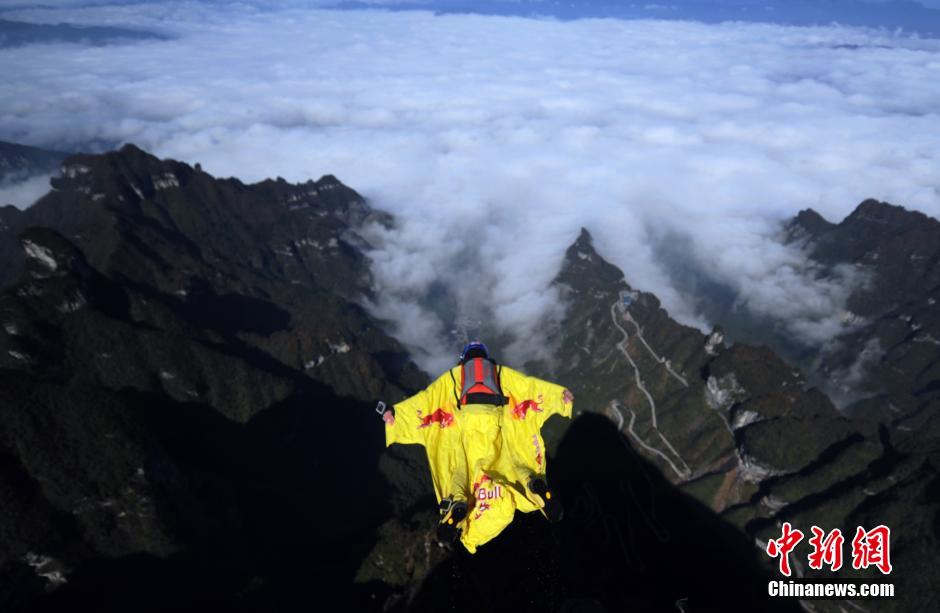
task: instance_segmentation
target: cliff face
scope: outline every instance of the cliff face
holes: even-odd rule
[[[358,195],[331,177],[297,186],[274,180],[247,187],[235,180],[219,180],[183,164],[159,160],[130,146],[109,155],[68,157],[52,192],[30,209],[10,214],[1,242],[4,274],[15,279],[0,294],[0,552],[0,605],[4,610],[101,604],[115,608],[179,608],[201,601],[263,609],[283,603],[309,602],[307,590],[326,589],[353,605],[359,601],[351,577],[374,539],[373,531],[390,512],[385,485],[376,468],[382,446],[381,424],[372,410],[375,397],[400,398],[426,381],[401,348],[354,302],[368,289],[368,275],[354,227],[373,214]]]
[[[857,524],[871,528],[881,523],[894,527],[892,553],[898,566],[923,569],[891,577],[906,595],[897,601],[878,603],[876,610],[908,610],[931,602],[924,588],[940,578],[928,562],[938,534],[927,524],[938,512],[936,467],[940,456],[936,418],[940,405],[934,392],[940,375],[935,369],[940,350],[926,342],[938,312],[932,297],[937,290],[936,221],[879,203],[866,203],[841,225],[826,224],[804,214],[791,227],[793,239],[810,237],[812,258],[832,266],[881,254],[869,275],[874,281],[852,295],[850,302],[866,323],[838,340],[839,351],[857,361],[861,352],[875,340],[891,350],[867,364],[849,390],[860,395],[880,386],[882,391],[855,404],[846,412],[837,410],[828,397],[766,346],[726,345],[720,327],[706,336],[671,319],[653,295],[631,288],[617,270],[599,256],[586,231],[570,249],[557,281],[570,305],[557,342],[567,350],[557,365],[541,365],[546,375],[570,385],[578,398],[578,406],[607,415],[640,455],[654,463],[670,481],[738,527],[761,549],[769,538],[779,538],[779,522],[787,521],[806,530],[813,525],[853,534]],[[824,365],[836,355],[830,348],[816,363]],[[916,263],[899,279],[906,262]],[[858,572],[842,569],[845,577]]]
[[[9,280],[22,267],[24,253],[15,236],[32,225],[55,229],[85,255],[89,266],[128,292],[126,309],[133,321],[164,331],[210,343],[243,343],[262,351],[280,363],[334,387],[338,393],[365,399],[380,397],[404,367],[417,376],[398,344],[384,335],[354,300],[368,292],[369,272],[354,228],[367,219],[379,218],[356,193],[329,176],[297,186],[279,180],[245,186],[237,180],[219,180],[179,162],[161,161],[129,145],[119,152],[98,156],[74,156],[66,159],[61,177],[53,179],[54,190],[29,209],[12,215],[0,237],[0,268]],[[96,360],[83,354],[72,367],[96,369]],[[146,347],[128,352],[128,367],[149,351]],[[67,343],[81,352],[88,342]],[[8,354],[0,364],[12,366]]]
[[[859,271],[866,280],[849,297],[843,318],[847,332],[823,349],[810,365],[822,379],[831,382],[834,394],[845,402],[847,413],[872,416],[889,422],[899,434],[927,428],[936,436],[936,431],[928,416],[940,402],[940,279],[940,221],[885,203],[870,200],[862,203],[841,223],[810,231],[799,217],[790,224],[788,231],[791,241],[801,242],[812,258],[827,272],[838,266],[850,266]]]

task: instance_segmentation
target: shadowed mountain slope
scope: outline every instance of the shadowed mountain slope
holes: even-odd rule
[[[414,611],[508,611],[531,610],[580,612],[625,611],[799,611],[794,601],[773,600],[765,593],[770,574],[764,571],[750,540],[699,502],[677,490],[658,469],[636,453],[624,436],[605,417],[583,414],[570,426],[550,467],[550,478],[567,505],[565,521],[551,526],[538,514],[519,516],[504,534],[472,556],[460,550],[430,573],[412,606]]]
[[[69,157],[53,192],[15,217],[17,237],[3,236],[4,272],[19,265],[18,277],[0,293],[0,602],[2,610],[75,610],[76,606],[108,610],[184,610],[204,605],[260,610],[309,608],[324,592],[350,607],[363,607],[351,578],[374,541],[374,530],[391,511],[378,467],[382,436],[370,399],[380,394],[400,398],[426,381],[401,348],[354,302],[368,287],[368,275],[353,226],[373,213],[352,190],[330,177],[298,187],[274,180],[252,186],[218,180],[180,163],[161,161],[129,146],[114,154]]]

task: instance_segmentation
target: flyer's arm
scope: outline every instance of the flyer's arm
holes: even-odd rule
[[[430,398],[429,389],[426,389],[394,405],[394,420],[391,424],[387,422],[385,427],[386,439],[386,447],[394,443],[407,444],[425,444],[425,438],[423,430],[419,428],[421,421],[419,414],[427,414]]]

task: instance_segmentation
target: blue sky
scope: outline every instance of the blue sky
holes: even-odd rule
[[[907,1],[903,0],[646,0],[422,0],[346,0],[339,3],[350,6],[366,6],[381,5],[408,8],[417,6],[445,12],[454,11],[501,15],[539,15],[567,19],[608,17],[625,18],[692,19],[711,23],[732,20],[782,23],[800,25],[828,24],[834,21],[849,25],[875,27],[896,28],[936,35],[940,33],[940,0]]]
[[[354,8],[382,7],[397,10],[423,9],[445,12],[469,12],[494,15],[549,16],[564,19],[603,17],[677,19],[689,19],[710,22],[732,20],[782,23],[796,25],[828,24],[832,22],[858,26],[894,28],[940,36],[940,0],[609,0],[270,0],[256,5],[276,8],[282,7],[305,8],[336,6]],[[164,0],[4,0],[0,8],[44,7],[61,7],[87,5],[159,3]],[[207,4],[228,5],[253,4],[241,0],[195,0]]]
[[[899,0],[661,0],[641,1],[587,0],[408,0],[404,2],[366,1],[353,1],[345,3],[351,6],[374,5],[388,5],[401,7],[420,6],[442,11],[464,11],[492,14],[525,15],[538,14],[567,19],[594,17],[689,19],[711,22],[733,20],[783,23],[800,25],[827,24],[833,22],[859,26],[895,28],[940,35],[940,0],[905,1]]]

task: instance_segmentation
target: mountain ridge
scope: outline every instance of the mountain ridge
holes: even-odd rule
[[[421,387],[427,378],[352,298],[369,284],[350,221],[373,214],[357,194],[331,178],[297,186],[275,181],[252,186],[217,180],[199,170],[127,147],[108,155],[69,157],[51,192],[26,211],[16,211],[0,236],[5,274],[20,261],[19,272],[0,292],[0,551],[0,606],[5,610],[71,610],[106,603],[115,610],[185,608],[207,600],[226,608],[269,609],[277,603],[309,602],[298,578],[360,609],[370,598],[352,584],[352,577],[388,507],[387,485],[376,469],[381,449],[381,425],[368,402],[377,396],[402,397]]]
[[[784,520],[805,528],[814,525],[850,532],[864,521],[898,526],[894,543],[897,568],[923,565],[938,534],[921,519],[936,516],[940,499],[931,493],[939,482],[936,468],[940,459],[940,437],[936,417],[940,405],[934,388],[919,392],[894,371],[911,372],[911,359],[924,382],[940,378],[940,372],[931,369],[940,354],[935,350],[871,365],[872,376],[896,378],[894,392],[869,402],[882,410],[840,412],[814,381],[783,360],[769,347],[736,343],[726,346],[721,326],[706,334],[673,321],[653,295],[632,288],[619,270],[612,269],[591,246],[585,231],[568,253],[557,281],[569,306],[556,344],[577,349],[566,364],[544,365],[543,376],[570,383],[580,404],[607,415],[641,455],[655,464],[669,480],[737,526],[760,546],[779,534],[778,523]],[[906,239],[890,242],[893,235],[931,235],[940,223],[878,201],[866,201],[843,224],[873,224],[872,219],[894,222],[879,231],[888,237],[879,249],[907,245],[901,259],[924,246]],[[936,578],[934,572],[894,577],[903,595],[896,604],[886,603],[877,610],[912,610],[931,601],[922,591]],[[929,285],[916,292],[923,275],[904,280],[910,299],[924,305],[913,324],[925,326],[903,336],[909,344],[932,325],[935,305],[929,303]],[[831,241],[828,253],[839,253],[838,224],[819,223],[822,218],[806,211],[796,218],[815,230],[813,241]],[[886,253],[887,272],[877,271],[891,280],[893,259]],[[845,257],[826,259],[832,266],[852,261]],[[800,574],[814,575],[804,567]],[[858,343],[871,342],[862,335]]]
[[[49,193],[26,211],[5,211],[0,236],[0,262],[8,280],[0,292],[0,604],[6,610],[67,610],[105,598],[113,609],[133,608],[145,600],[162,610],[206,602],[244,610],[299,609],[326,593],[353,609],[468,610],[485,601],[496,611],[528,606],[567,610],[673,610],[683,598],[692,610],[795,609],[795,603],[768,600],[764,584],[775,572],[760,546],[787,520],[802,528],[894,525],[898,596],[883,611],[930,608],[936,569],[927,565],[936,542],[938,429],[933,344],[916,340],[932,333],[934,306],[918,284],[932,272],[927,240],[935,229],[873,200],[850,223],[872,226],[870,242],[882,250],[873,271],[908,293],[900,307],[859,295],[872,310],[846,347],[901,335],[874,371],[893,387],[871,406],[840,413],[828,396],[769,347],[726,342],[721,326],[707,333],[675,322],[655,295],[627,284],[628,274],[604,259],[583,227],[553,282],[569,308],[549,342],[570,349],[562,362],[525,364],[526,372],[569,385],[578,400],[574,424],[551,419],[545,429],[551,480],[566,503],[567,521],[553,528],[535,514],[520,518],[477,558],[433,544],[436,513],[426,460],[420,447],[382,449],[381,425],[370,404],[377,397],[393,402],[422,388],[429,379],[359,303],[372,287],[359,224],[392,221],[331,175],[297,185],[275,178],[252,184],[211,177],[199,167],[156,158],[129,144],[116,153],[69,156]],[[825,267],[865,262],[872,250],[842,245],[844,229],[806,210],[796,217],[812,236],[794,236]],[[927,274],[914,281],[892,278],[905,259]],[[514,565],[505,563],[518,551],[538,552]],[[698,547],[704,563],[689,559],[687,547]],[[728,578],[744,587],[729,597]]]

